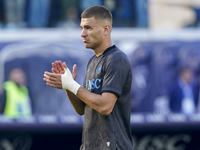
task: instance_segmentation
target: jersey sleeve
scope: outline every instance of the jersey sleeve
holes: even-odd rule
[[[125,56],[121,54],[122,55],[115,55],[108,59],[107,61],[104,69],[105,73],[103,79],[102,93],[105,92],[110,92],[115,94],[119,97],[121,94],[126,81],[126,79],[128,76],[129,68],[130,66]]]

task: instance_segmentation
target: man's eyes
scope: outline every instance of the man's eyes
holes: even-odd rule
[[[91,29],[91,27],[86,27],[86,29]]]
[[[81,29],[93,29],[89,26],[81,27],[80,25]]]

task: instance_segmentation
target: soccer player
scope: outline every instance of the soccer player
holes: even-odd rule
[[[95,54],[88,62],[87,67],[86,74],[83,86],[80,85],[75,81],[77,66],[74,64],[72,74],[65,63],[66,62],[56,61],[52,65],[52,73],[48,72],[44,73],[44,80],[48,86],[60,89],[65,89],[65,90],[72,105],[76,112],[80,115],[84,115],[83,131],[82,138],[82,144],[79,150],[132,150],[133,148],[131,137],[131,127],[130,123],[131,105],[130,95],[132,78],[131,66],[127,57],[119,48],[112,44],[111,36],[112,24],[112,16],[109,10],[103,6],[93,6],[83,11],[81,15],[81,21],[80,26],[82,29],[81,36],[86,48],[89,48],[93,50]]]

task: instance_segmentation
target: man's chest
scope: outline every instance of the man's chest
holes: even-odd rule
[[[104,68],[103,61],[98,61],[96,62],[92,62],[88,65],[86,73],[85,81],[85,85],[84,85],[87,90],[92,91],[97,91],[101,90],[103,82],[104,72]]]

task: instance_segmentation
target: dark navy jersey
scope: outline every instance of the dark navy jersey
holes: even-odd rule
[[[131,133],[130,119],[131,109],[131,102],[130,97],[132,77],[131,65],[126,55],[114,45],[106,50],[101,56],[97,57],[94,55],[89,61],[87,66],[86,75],[84,82],[84,87],[93,93],[100,94],[107,92],[114,93],[118,98],[116,102],[113,110],[110,115],[106,116],[101,114],[86,104],[85,109],[83,129],[83,134],[81,150],[132,150]],[[109,101],[109,99],[106,100]]]

